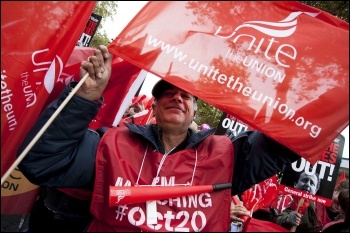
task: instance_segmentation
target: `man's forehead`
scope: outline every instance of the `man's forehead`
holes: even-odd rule
[[[180,88],[175,86],[172,86],[170,87],[166,90],[163,92],[170,91],[180,91],[187,94],[191,95],[193,95],[188,92]]]
[[[186,91],[170,83],[163,80],[159,80],[154,86],[152,90],[152,95],[156,98],[154,99],[158,99],[165,91],[170,90],[181,90],[181,91],[190,95],[196,99],[197,101],[197,97]]]
[[[314,180],[317,180],[317,178],[316,174],[310,174],[302,173],[300,177],[301,178],[310,178]]]
[[[195,99],[196,97],[190,93],[182,89],[175,86],[171,86],[173,87],[170,87],[161,94],[160,97],[162,97],[165,93],[174,92],[180,92],[182,96],[183,95],[187,95],[191,97],[193,98],[191,99]]]

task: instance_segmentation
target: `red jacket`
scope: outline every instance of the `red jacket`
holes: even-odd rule
[[[211,135],[202,141],[197,148],[188,148],[164,157],[164,163],[161,165],[162,154],[153,150],[151,145],[145,140],[135,140],[135,135],[126,128],[122,127],[108,130],[101,140],[97,153],[95,186],[91,208],[94,220],[87,231],[141,231],[213,231],[218,232],[229,231],[230,217],[231,189],[157,201],[156,206],[158,224],[147,224],[146,203],[109,207],[109,186],[133,186],[137,184],[142,185],[151,185],[153,180],[159,178],[159,182],[155,181],[156,185],[167,186],[190,183],[194,185],[207,185],[225,183],[231,183],[233,171],[233,146],[228,137]],[[161,166],[158,176],[157,169]]]
[[[159,138],[162,129],[155,125],[138,126],[133,124],[108,130],[100,142],[100,136],[96,131],[86,129],[90,123],[95,117],[102,103],[88,101],[78,96],[74,96],[46,130],[38,141],[19,164],[19,168],[29,181],[38,185],[59,188],[76,188],[94,191],[91,210],[96,218],[89,230],[97,229],[115,231],[114,226],[118,220],[122,224],[118,230],[150,230],[143,218],[146,217],[140,209],[133,209],[136,205],[127,205],[124,213],[128,212],[128,219],[119,220],[124,214],[115,212],[118,208],[108,208],[108,185],[135,185],[140,172],[142,157],[146,155],[141,176],[138,184],[151,184],[153,178],[158,177],[161,183],[168,185],[192,182],[192,175],[194,170],[193,185],[221,183],[232,183],[231,191],[226,190],[208,194],[198,195],[180,200],[181,207],[170,206],[170,204],[157,204],[158,215],[160,230],[170,226],[171,230],[212,230],[228,230],[228,225],[229,211],[229,205],[225,203],[230,200],[230,195],[236,195],[279,172],[287,165],[299,159],[297,155],[287,148],[257,131],[248,132],[244,131],[231,142],[227,136],[210,136],[216,129],[204,130],[195,133],[189,129],[189,137],[169,155],[165,159],[157,177],[157,171],[163,152]],[[45,109],[31,130],[25,138],[18,151],[19,156],[22,152],[69,94],[71,89],[77,83],[71,83],[58,98]],[[134,227],[130,222],[141,226]],[[125,130],[124,137],[120,132]],[[157,163],[155,168],[152,167],[153,163]],[[102,224],[107,222],[111,227]],[[185,155],[190,157],[184,160]],[[134,210],[134,215],[129,213]],[[97,210],[102,211],[98,215]],[[197,164],[195,159],[197,153]],[[97,159],[96,153],[98,147]],[[153,160],[152,164],[149,159]]]

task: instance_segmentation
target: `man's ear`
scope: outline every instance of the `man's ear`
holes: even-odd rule
[[[194,111],[193,118],[194,119],[192,120],[193,122],[196,117],[196,115],[197,111]]]
[[[157,106],[153,101],[152,105],[152,109],[153,111],[152,115],[155,116],[157,108]]]

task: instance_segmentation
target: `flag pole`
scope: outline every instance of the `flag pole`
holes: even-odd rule
[[[86,73],[84,76],[72,90],[70,93],[49,119],[42,128],[27,146],[24,150],[17,158],[13,164],[11,166],[1,178],[1,187],[5,181],[11,173],[18,165],[23,159],[25,156],[38,140],[42,135],[44,132],[52,122],[62,110],[68,102],[78,90],[85,81],[89,76],[89,73]]]

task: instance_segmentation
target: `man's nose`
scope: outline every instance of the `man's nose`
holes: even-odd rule
[[[182,92],[178,91],[174,93],[172,97],[172,99],[176,100],[177,101],[182,101],[183,100],[181,94],[181,93]]]
[[[311,186],[311,180],[309,180],[305,183],[309,186]]]

